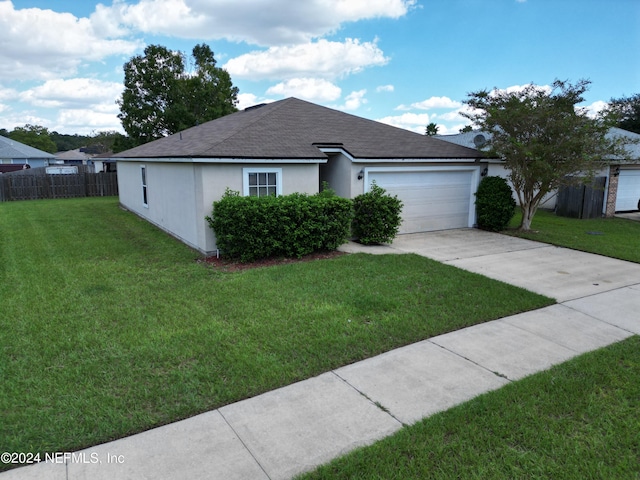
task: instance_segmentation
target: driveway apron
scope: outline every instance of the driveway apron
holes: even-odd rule
[[[399,236],[388,248],[397,252],[414,253],[526,289],[555,299],[560,303],[633,285],[640,285],[640,265],[611,258],[475,229],[461,229]]]

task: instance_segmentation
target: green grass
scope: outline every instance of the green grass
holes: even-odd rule
[[[514,230],[520,223],[521,215],[519,210],[509,226],[513,228],[504,232],[513,235],[550,244],[640,263],[640,222],[619,218],[580,219],[561,217],[552,212],[539,210],[533,218],[531,233],[522,233]]]
[[[196,253],[141,219],[118,208],[117,198],[80,199],[0,203],[0,451],[33,452],[69,451],[104,442],[200,413],[429,337],[485,321],[548,305],[553,300],[414,255],[346,255],[330,260],[297,263],[233,273],[223,272],[196,262]]]
[[[544,372],[534,375],[419,422],[373,445],[356,451],[300,478],[305,480],[332,479],[513,479],[640,479],[640,336],[635,336],[623,342],[584,355]]]

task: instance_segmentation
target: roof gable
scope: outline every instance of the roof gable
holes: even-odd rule
[[[387,159],[414,158],[476,158],[481,155],[475,150],[339,111],[294,98],[249,108],[117,154],[117,158],[178,158],[182,157],[205,158],[322,159],[327,157],[318,147],[329,146],[342,148],[355,158]]]

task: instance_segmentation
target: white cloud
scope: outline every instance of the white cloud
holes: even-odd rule
[[[339,107],[342,110],[356,110],[362,105],[367,103],[367,101],[364,97],[367,91],[365,88],[361,90],[352,92],[345,99],[345,103]]]
[[[123,132],[121,124],[119,120],[115,114],[97,111],[93,109],[63,109],[59,111],[56,121],[58,123],[49,130],[70,133],[72,132],[84,135],[88,135],[95,132],[117,130],[115,131]]]
[[[13,109],[9,108],[3,111],[4,115],[0,116],[0,124],[1,128],[5,128],[10,131],[17,127],[21,127],[27,124],[45,126],[51,131],[55,130],[50,128],[52,122],[48,119],[41,116],[35,112],[31,111],[27,111],[15,112]]]
[[[388,85],[383,85],[379,86],[376,88],[376,92],[393,92],[394,90],[394,86],[390,84]]]
[[[123,91],[123,85],[115,82],[107,82],[89,78],[76,78],[67,80],[48,80],[44,84],[20,93],[20,99],[34,106],[49,108],[64,108],[75,107],[82,108],[92,105],[109,104],[111,111],[119,111],[115,102]]]
[[[416,0],[307,0],[293,2],[289,0],[270,0],[267,6],[263,0],[243,0],[241,5],[231,0],[141,0],[131,5],[121,0],[116,0],[111,7],[103,7],[95,13],[111,31],[117,31],[124,25],[131,29],[149,33],[197,39],[223,39],[265,46],[303,43],[338,30],[343,23],[376,18],[400,18],[416,5]]]
[[[281,78],[303,78],[319,77],[327,79],[332,79],[361,71],[366,67],[386,65],[388,60],[374,42],[361,42],[356,39],[348,39],[344,42],[335,42],[322,39],[316,42],[292,46],[272,47],[264,51],[254,51],[229,60],[223,67],[231,74],[232,78],[245,78],[255,80]]]
[[[536,90],[539,90],[547,94],[552,93],[553,89],[550,85],[536,85],[529,83],[531,84],[517,85],[510,86],[504,89],[493,89],[490,93],[491,95],[495,95],[499,93],[505,93],[509,94],[512,93],[521,92],[530,87],[534,86]]]
[[[438,135],[446,135],[459,134],[461,129],[468,125],[468,122],[467,124],[463,123],[456,124],[451,126],[446,126],[448,125],[438,123]]]
[[[379,122],[420,133],[424,133],[426,127],[432,120],[428,113],[415,114],[417,113],[405,113],[398,116],[389,116],[378,119]]]
[[[274,94],[287,97],[292,96],[307,100],[318,101],[333,101],[339,98],[341,94],[341,89],[334,84],[324,79],[312,78],[295,78],[280,83],[269,88],[266,93],[270,95]]]
[[[116,103],[124,87],[119,83],[102,81],[90,78],[75,78],[66,80],[49,80],[40,85],[16,94],[16,98],[22,102],[36,108],[42,109],[37,115],[53,115],[48,119],[38,118],[36,124],[45,126],[51,130],[63,133],[75,133],[88,134],[95,130],[114,130],[123,131],[117,115],[120,109]],[[33,122],[28,111],[22,111],[13,116],[23,116],[15,121],[20,125]]]
[[[406,110],[417,109],[421,110],[440,109],[444,109],[457,108],[462,105],[460,102],[452,100],[448,97],[444,96],[440,97],[435,97],[435,96],[420,102],[413,103],[409,106],[401,105],[396,108],[396,110]]]
[[[17,97],[18,93],[15,89],[9,88],[5,88],[0,85],[0,102],[13,100]]]
[[[74,74],[83,61],[98,61],[109,56],[121,54],[131,54],[140,46],[142,42],[108,38],[100,35],[91,20],[86,18],[78,18],[69,13],[60,13],[36,8],[20,9],[16,10],[11,1],[0,1],[0,61],[0,69],[4,79],[45,79]]]
[[[589,117],[594,118],[602,111],[608,107],[610,105],[606,102],[602,101],[596,101],[591,104],[585,107],[584,107]]]

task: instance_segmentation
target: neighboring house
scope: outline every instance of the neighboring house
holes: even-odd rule
[[[606,209],[605,214],[612,217],[615,211],[625,211],[640,210],[640,134],[617,128],[612,128],[609,135],[628,138],[634,143],[627,144],[626,148],[630,155],[630,159],[623,160],[619,159],[611,159],[611,163],[609,169],[606,173],[608,178],[606,196]]]
[[[80,148],[71,150],[56,153],[56,157],[57,163],[60,163],[70,165],[87,165],[93,156],[93,155],[85,152]]]
[[[91,159],[89,163],[93,164],[95,173],[114,173],[117,171],[116,166],[117,166],[116,161],[111,158],[115,155],[111,152],[96,155]]]
[[[15,170],[16,165],[21,166],[27,165],[30,167],[43,167],[54,163],[55,157],[51,154],[32,147],[0,135],[0,165],[8,166],[13,165],[14,167],[6,167],[7,170]],[[4,169],[0,168],[1,173]]]
[[[474,194],[487,163],[478,151],[293,98],[252,107],[115,155],[117,162],[120,204],[163,229],[204,254],[216,251],[215,236],[204,218],[211,214],[213,202],[220,199],[227,188],[248,195],[288,194],[296,192],[316,194],[324,181],[341,197],[352,198],[369,190],[373,181],[403,201],[401,233],[468,227],[475,225]]]
[[[613,216],[615,212],[621,211],[640,210],[640,134],[617,128],[611,128],[607,134],[608,138],[623,137],[629,140],[626,147],[631,159],[624,159],[614,158],[608,159],[609,167],[595,174],[606,178],[603,207],[602,213],[606,216]],[[471,148],[481,148],[490,137],[490,133],[476,130],[471,132],[451,135],[438,135],[434,137],[448,142]],[[489,159],[488,175],[506,177],[509,172],[498,159]],[[555,208],[556,196],[554,192],[540,206],[544,208]]]

